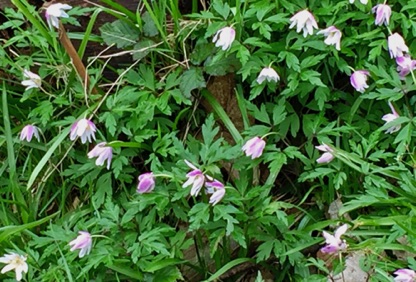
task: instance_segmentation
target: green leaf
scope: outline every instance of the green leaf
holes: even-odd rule
[[[206,42],[206,40],[199,40],[196,44],[190,56],[190,59],[193,65],[199,65],[207,59],[212,53],[212,51],[214,47],[215,46],[211,43]]]
[[[106,44],[109,45],[115,44],[119,48],[123,48],[131,46],[135,44],[139,36],[138,31],[130,25],[124,21],[120,20],[113,21],[115,22],[105,24],[99,28],[103,39]]]
[[[250,60],[250,56],[251,56],[249,49],[248,50],[245,46],[241,45],[237,52],[236,57],[239,59],[241,64],[244,65]]]
[[[304,81],[308,81],[313,85],[324,87],[326,87],[326,85],[321,81],[320,76],[321,75],[319,72],[312,70],[301,71],[301,79]]]
[[[218,76],[222,76],[227,74],[228,73],[236,72],[241,67],[240,62],[236,57],[234,53],[224,58],[224,53],[220,52],[215,55],[210,57],[205,61],[204,66],[204,71],[209,74],[211,75]]]
[[[184,280],[180,271],[177,267],[167,267],[157,272],[153,278],[153,281],[156,282],[175,282],[180,280]]]
[[[189,212],[189,220],[190,224],[189,228],[191,231],[196,230],[200,228],[202,224],[207,223],[208,223],[210,215],[209,210],[210,212],[209,205],[205,203],[199,203],[192,207],[192,208]]]
[[[223,205],[216,205],[214,208],[214,221],[219,221],[217,220],[224,219],[226,222],[226,236],[228,236],[233,232],[234,228],[234,224],[238,224],[240,222],[234,218],[234,214],[240,213],[240,211],[234,207],[230,205],[225,206]]]
[[[132,52],[133,54],[133,60],[140,60],[145,57],[150,53],[150,46],[154,45],[156,43],[149,39],[144,39],[134,45]]]
[[[105,126],[109,133],[113,136],[114,136],[117,128],[117,123],[112,112],[106,112],[102,114],[100,118],[100,121],[105,121]]]
[[[253,117],[254,115],[255,119],[264,123],[269,124],[271,123],[271,121],[267,111],[266,106],[265,104],[261,104],[260,110],[256,107],[253,108],[254,112]]]
[[[300,72],[300,69],[299,60],[297,57],[297,56],[290,52],[284,51],[279,53],[278,57],[283,60],[285,59],[288,67],[296,71],[296,72]]]
[[[54,111],[54,107],[52,103],[50,101],[46,100],[41,102],[40,102],[36,108],[32,110],[30,114],[29,113],[29,118],[32,117],[38,117],[43,125],[44,125],[48,124]]]
[[[325,104],[327,101],[330,94],[330,91],[328,87],[317,87],[315,93],[314,98],[317,102],[319,110],[322,111],[324,108]]]
[[[191,69],[185,71],[180,78],[180,89],[184,96],[188,98],[192,97],[191,96],[191,91],[195,89],[199,89],[204,88],[206,87],[206,83],[202,73],[202,70],[199,68],[189,68]]]
[[[274,152],[269,154],[274,157],[271,158],[273,159],[269,164],[270,173],[266,182],[268,184],[273,184],[275,179],[276,179],[283,165],[287,163],[287,158],[285,154],[281,152]],[[268,153],[266,156],[267,160],[271,159],[270,158]]]
[[[112,192],[111,172],[107,172],[109,173],[104,174],[97,180],[96,185],[97,190],[96,191],[92,197],[92,200],[96,208],[100,207],[104,202],[106,195],[111,198]]]
[[[287,113],[286,114],[285,100],[283,99],[281,99],[278,104],[275,105],[273,109],[273,125],[277,125],[284,121],[286,117]]]
[[[143,281],[143,275],[139,272],[127,266],[126,263],[116,263],[118,264],[113,264],[105,266],[112,270],[127,276],[128,277],[135,279],[138,281]]]
[[[317,55],[306,57],[306,58],[302,60],[301,65],[300,64],[301,69],[305,69],[313,66],[321,62],[327,55],[328,54],[320,54],[322,55]]]
[[[271,47],[266,43],[264,42],[260,39],[256,37],[249,37],[251,38],[247,38],[243,43],[245,45],[250,45],[252,46],[265,48],[269,49]]]
[[[257,249],[257,257],[256,261],[259,262],[263,261],[269,258],[273,249],[273,246],[276,240],[276,239],[274,240],[269,240],[261,244]]]
[[[228,2],[224,3],[221,1],[217,0],[213,2],[212,6],[217,13],[222,16],[224,20],[226,20],[229,14],[231,9],[230,8],[229,4],[227,3]]]
[[[167,258],[165,257],[159,260],[153,260],[151,264],[147,265],[144,270],[147,272],[154,272],[167,267],[180,264],[182,264],[186,261],[175,258]]]
[[[214,129],[215,123],[214,117],[211,113],[206,120],[202,127],[202,132],[204,143],[205,146],[210,147],[213,142],[215,137],[218,133],[219,131],[219,127],[215,127]]]
[[[142,14],[142,20],[144,23],[143,28],[143,32],[145,36],[152,37],[157,36],[159,32],[158,29],[149,13],[147,11]]]

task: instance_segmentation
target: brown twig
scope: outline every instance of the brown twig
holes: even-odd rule
[[[90,84],[90,80],[85,67],[82,61],[74,47],[66,32],[66,31],[62,23],[60,21],[59,26],[59,39],[61,43],[64,47],[68,55],[69,55],[76,70],[76,71],[83,81],[84,87],[85,89],[89,89]],[[94,95],[98,93],[97,89],[94,86],[91,91]]]

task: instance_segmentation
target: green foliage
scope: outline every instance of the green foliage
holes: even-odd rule
[[[264,281],[270,277],[277,281],[325,281],[344,270],[346,254],[362,254],[358,267],[371,274],[371,281],[391,281],[395,270],[402,268],[416,269],[415,254],[416,233],[413,229],[416,194],[414,138],[415,134],[415,77],[413,73],[400,78],[395,61],[388,53],[387,37],[393,32],[401,33],[411,52],[416,45],[415,4],[411,1],[393,0],[388,3],[393,11],[389,26],[375,25],[370,6],[357,1],[268,1],[264,0],[242,1],[144,1],[132,12],[114,0],[103,0],[105,7],[72,7],[62,24],[78,26],[91,16],[84,32],[68,32],[69,39],[80,42],[78,53],[86,65],[91,87],[84,86],[86,79],[78,74],[67,51],[61,44],[56,29],[50,29],[37,9],[24,0],[12,0],[14,8],[4,8],[0,32],[5,37],[0,42],[2,94],[0,137],[0,246],[3,254],[12,252],[24,255],[29,266],[25,281]],[[305,36],[290,27],[292,15],[305,9],[313,14],[321,30],[334,25],[342,32],[340,51],[329,45],[322,33]],[[340,222],[348,223],[349,229],[342,237],[348,245],[347,250],[327,259],[318,250],[324,242],[322,230],[332,233]],[[74,122],[88,118],[98,127],[92,144],[69,139]],[[82,258],[68,244],[77,237],[80,230],[92,234],[92,251]],[[354,70],[367,70],[369,87],[361,94],[350,83]],[[89,153],[101,141],[112,153],[110,169]],[[21,84],[25,68],[40,75],[43,85],[26,91]],[[245,143],[257,135],[266,143],[259,157],[246,156],[251,149],[241,150]],[[224,26],[235,29],[235,38],[229,47],[212,40]],[[137,176],[153,172],[155,183],[147,193],[137,193]],[[40,140],[23,141],[18,134],[27,124],[40,127]],[[98,56],[87,58],[85,50],[97,42],[110,49]],[[182,186],[198,169],[203,176],[204,183]],[[266,66],[274,70],[280,78],[257,80]],[[97,27],[97,16],[111,15],[117,19]],[[13,271],[0,276],[1,281],[14,277]],[[225,188],[209,187],[215,180],[224,184]],[[385,114],[396,114],[387,124]],[[215,203],[215,196],[224,191],[224,196]],[[331,160],[319,159],[325,152]]]

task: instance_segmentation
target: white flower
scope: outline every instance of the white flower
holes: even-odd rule
[[[336,50],[340,50],[340,42],[342,35],[341,31],[339,30],[334,26],[331,26],[326,29],[320,31],[316,34],[324,34],[324,36],[326,36],[324,43],[328,45],[335,45]]]
[[[224,51],[230,48],[235,38],[235,30],[231,27],[225,27],[217,31],[213,38],[213,42],[214,42],[216,47],[222,47],[223,52]]]
[[[409,52],[409,49],[404,40],[402,36],[397,33],[394,33],[388,37],[388,47],[390,54],[391,58],[401,57],[403,56],[403,52]]]
[[[205,176],[202,171],[195,167],[193,164],[186,160],[184,160],[187,165],[193,170],[186,175],[186,177],[188,177],[187,181],[181,187],[185,188],[192,185],[191,191],[190,194],[192,196],[197,196],[199,193],[205,182]]]
[[[293,16],[290,19],[291,24],[289,27],[290,29],[294,27],[296,24],[296,32],[299,33],[302,29],[303,31],[303,35],[305,38],[308,34],[312,35],[313,33],[313,28],[318,29],[318,26],[316,21],[314,17],[309,11],[305,10],[304,10],[297,13]]]
[[[327,245],[320,249],[324,253],[335,253],[341,250],[345,250],[347,247],[345,240],[341,240],[341,236],[346,232],[348,228],[348,224],[344,224],[337,229],[333,235],[330,234],[325,231],[323,231],[323,235],[326,240]]]
[[[356,70],[358,71],[354,71],[350,78],[351,85],[359,92],[363,93],[365,90],[365,89],[369,87],[367,83],[367,79],[370,74],[368,71],[364,70]]]
[[[16,276],[16,280],[19,281],[22,279],[22,272],[27,273],[28,271],[28,265],[26,262],[26,257],[23,256],[15,253],[9,253],[11,254],[7,254],[2,257],[0,257],[0,263],[4,263],[7,264],[1,271],[2,274],[14,269],[15,271]]]
[[[400,269],[396,271],[395,270],[394,274],[397,275],[394,279],[394,282],[414,282],[416,278],[416,273],[414,270],[408,269]]]
[[[205,184],[207,188],[206,191],[208,194],[212,194],[210,198],[209,203],[213,205],[213,206],[217,204],[223,198],[225,194],[225,189],[224,184],[219,181],[215,179],[211,182],[206,182]]]
[[[76,239],[72,240],[68,245],[72,246],[70,250],[71,252],[76,250],[76,248],[80,250],[79,254],[79,258],[81,258],[90,253],[92,246],[92,239],[90,233],[85,231],[79,231],[79,234]]]
[[[317,159],[317,163],[327,163],[331,162],[334,158],[333,151],[329,146],[324,143],[322,144],[324,145],[315,146],[315,148],[319,150],[324,152],[321,157]]]
[[[49,27],[52,28],[52,26],[59,28],[59,17],[66,18],[70,17],[69,16],[64,10],[69,10],[72,8],[71,6],[66,4],[57,3],[49,6],[46,10],[46,14],[45,14]]]
[[[253,159],[257,158],[261,156],[265,147],[266,143],[262,138],[256,136],[247,141],[243,146],[242,149],[248,157],[251,156],[251,159]]]
[[[392,13],[390,6],[385,4],[378,4],[372,8],[372,12],[377,14],[376,15],[375,24],[380,26],[381,25],[384,23],[386,24],[384,25],[389,25],[390,15],[391,17],[391,11]]]
[[[260,84],[264,82],[266,80],[269,82],[274,81],[276,82],[281,79],[280,78],[276,71],[272,68],[268,67],[266,67],[262,69],[257,79],[257,83]]]
[[[360,0],[361,3],[365,5],[368,3],[368,0]],[[355,1],[356,0],[349,0],[349,1],[352,5]]]
[[[397,68],[397,70],[399,73],[400,78],[403,79],[411,72],[416,68],[416,60],[412,60],[410,56],[408,55],[404,56],[400,56],[396,58]]]
[[[26,80],[24,80],[20,83],[24,86],[27,86],[25,90],[27,91],[28,90],[32,88],[37,88],[41,87],[41,82],[42,84],[41,78],[40,76],[28,70],[24,69],[23,74],[25,78],[29,78]]]
[[[22,130],[20,133],[20,139],[21,141],[25,140],[29,143],[32,139],[34,135],[38,141],[40,141],[39,130],[39,128],[33,125],[26,125]]]
[[[81,143],[85,144],[87,140],[91,143],[93,138],[95,141],[95,136],[96,128],[95,124],[91,121],[84,118],[76,122],[71,126],[70,133],[70,140],[74,140],[77,136],[81,138]]]
[[[400,117],[398,113],[396,111],[394,107],[391,102],[388,102],[389,106],[392,112],[393,113],[386,114],[382,117],[382,121],[383,119],[386,123],[387,124],[392,121]],[[400,123],[399,125],[393,126],[387,129],[386,132],[386,133],[390,133],[390,134],[398,131],[401,127]]]
[[[98,157],[95,162],[97,166],[102,166],[107,159],[107,169],[110,169],[112,157],[113,157],[113,152],[112,147],[108,146],[106,146],[106,142],[102,142],[98,144],[87,154],[88,158],[91,158]]]

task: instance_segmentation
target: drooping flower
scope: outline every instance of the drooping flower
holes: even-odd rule
[[[37,88],[41,87],[42,81],[40,76],[28,70],[24,69],[23,74],[24,77],[29,79],[21,81],[21,85],[26,86],[25,92],[26,91],[33,88]]]
[[[184,188],[189,186],[192,185],[191,191],[189,195],[194,196],[198,195],[204,183],[205,179],[204,174],[198,169],[194,170],[193,170],[186,175],[188,178],[188,180],[182,185]]]
[[[211,195],[209,202],[211,204],[214,206],[215,205],[224,197],[225,193],[225,188],[217,190]]]
[[[235,38],[235,30],[231,27],[225,27],[217,31],[213,38],[213,44],[214,42],[216,47],[221,47],[223,51],[224,51],[230,48]]]
[[[391,102],[388,102],[389,106],[392,112],[393,113],[386,114],[382,117],[382,121],[383,119],[386,123],[387,124],[392,121],[400,117],[398,113],[396,111],[394,107]],[[398,131],[401,127],[400,123],[399,125],[393,126],[387,129],[386,132],[386,133],[390,133],[390,134]]]
[[[366,90],[365,89],[369,87],[367,84],[367,76],[369,76],[369,72],[365,70],[356,70],[358,71],[354,71],[350,78],[351,85],[358,91],[362,93]]]
[[[95,124],[91,121],[87,119],[84,118],[77,121],[71,126],[70,135],[70,140],[75,140],[76,137],[80,137],[83,144],[85,144],[87,140],[91,143],[93,138],[95,141],[95,136],[96,128]]]
[[[348,228],[348,224],[344,224],[337,229],[333,235],[330,234],[325,231],[323,231],[323,235],[326,240],[327,245],[322,248],[321,247],[321,252],[326,253],[335,253],[342,250],[345,250],[347,247],[345,240],[341,240],[341,236],[346,232]]]
[[[23,278],[22,272],[27,273],[28,271],[28,265],[26,262],[26,257],[12,252],[13,253],[6,254],[2,257],[0,257],[0,263],[8,264],[6,266],[5,265],[1,271],[2,275],[3,274],[11,270],[15,270],[16,280],[19,281]]]
[[[314,147],[317,149],[324,152],[321,157],[317,159],[317,163],[327,163],[331,162],[334,158],[333,151],[333,149],[329,147],[329,146],[324,143],[322,145],[316,146]]]
[[[71,6],[66,4],[57,3],[51,5],[46,9],[46,13],[45,14],[49,27],[52,28],[52,26],[59,28],[59,19],[57,19],[61,17],[64,18],[68,18],[69,16],[65,11],[65,10],[69,10],[73,8]]]
[[[20,135],[20,139],[21,141],[25,140],[30,143],[34,135],[38,141],[40,141],[39,128],[33,125],[27,125],[21,130]]]
[[[289,27],[290,29],[296,26],[296,32],[299,33],[302,29],[303,31],[303,35],[305,38],[308,34],[312,35],[313,33],[313,28],[318,29],[318,26],[316,21],[313,15],[307,10],[302,10],[290,18],[291,25]]]
[[[243,151],[245,152],[246,156],[251,156],[251,159],[254,159],[259,157],[262,155],[266,142],[262,139],[261,138],[256,136],[257,137],[251,138],[253,139],[248,140],[242,148]]]
[[[111,146],[106,146],[106,142],[102,142],[98,144],[87,154],[88,158],[91,158],[98,157],[96,161],[96,165],[98,166],[102,166],[107,159],[107,169],[110,169],[111,162],[113,154],[113,150]]]
[[[416,273],[414,270],[406,269],[400,269],[396,271],[395,270],[394,274],[397,275],[394,279],[394,282],[415,282],[416,280]]]
[[[326,38],[324,42],[325,44],[330,45],[334,45],[337,50],[340,50],[340,42],[342,35],[341,31],[339,30],[334,26],[331,26],[327,28],[318,32],[317,34],[322,34],[327,37]]]
[[[389,5],[385,4],[378,4],[372,8],[372,12],[376,14],[375,24],[380,26],[384,23],[385,25],[389,25],[389,22],[391,14],[391,8]]]
[[[225,191],[224,184],[219,181],[215,179],[215,180],[211,182],[206,182],[207,192],[207,193],[212,194],[210,198],[209,203],[213,205],[213,206],[217,204],[224,196],[225,195]]]
[[[365,5],[368,3],[368,0],[360,0],[361,3]],[[349,0],[349,1],[352,5],[355,1],[356,0]]]
[[[190,194],[191,196],[195,196],[198,195],[205,182],[205,176],[202,172],[202,171],[197,168],[191,163],[189,161],[185,160],[185,162],[189,167],[193,169],[193,170],[186,175],[189,179],[181,186],[184,188],[189,186],[192,185],[192,186]]]
[[[277,73],[273,68],[269,67],[266,67],[262,69],[257,79],[257,83],[260,84],[264,82],[266,80],[269,82],[273,81],[276,82],[281,79]]]
[[[416,60],[412,60],[410,56],[409,55],[405,55],[405,56],[398,57],[396,58],[397,68],[398,73],[399,71],[399,75],[403,80],[405,76],[406,76],[413,70],[416,68]]]
[[[401,57],[404,55],[403,52],[409,52],[409,49],[405,42],[403,38],[400,34],[396,33],[394,33],[388,37],[388,47],[390,54],[391,58]]]
[[[68,244],[73,247],[71,247],[70,251],[74,251],[74,250],[78,249],[80,250],[79,254],[79,258],[81,258],[90,253],[92,246],[92,239],[90,233],[85,231],[79,231],[79,234],[76,239],[73,240]]]
[[[137,193],[141,194],[145,193],[149,193],[154,190],[155,186],[155,181],[154,174],[150,172],[151,173],[145,173],[141,174],[138,178],[139,182],[137,188]]]

